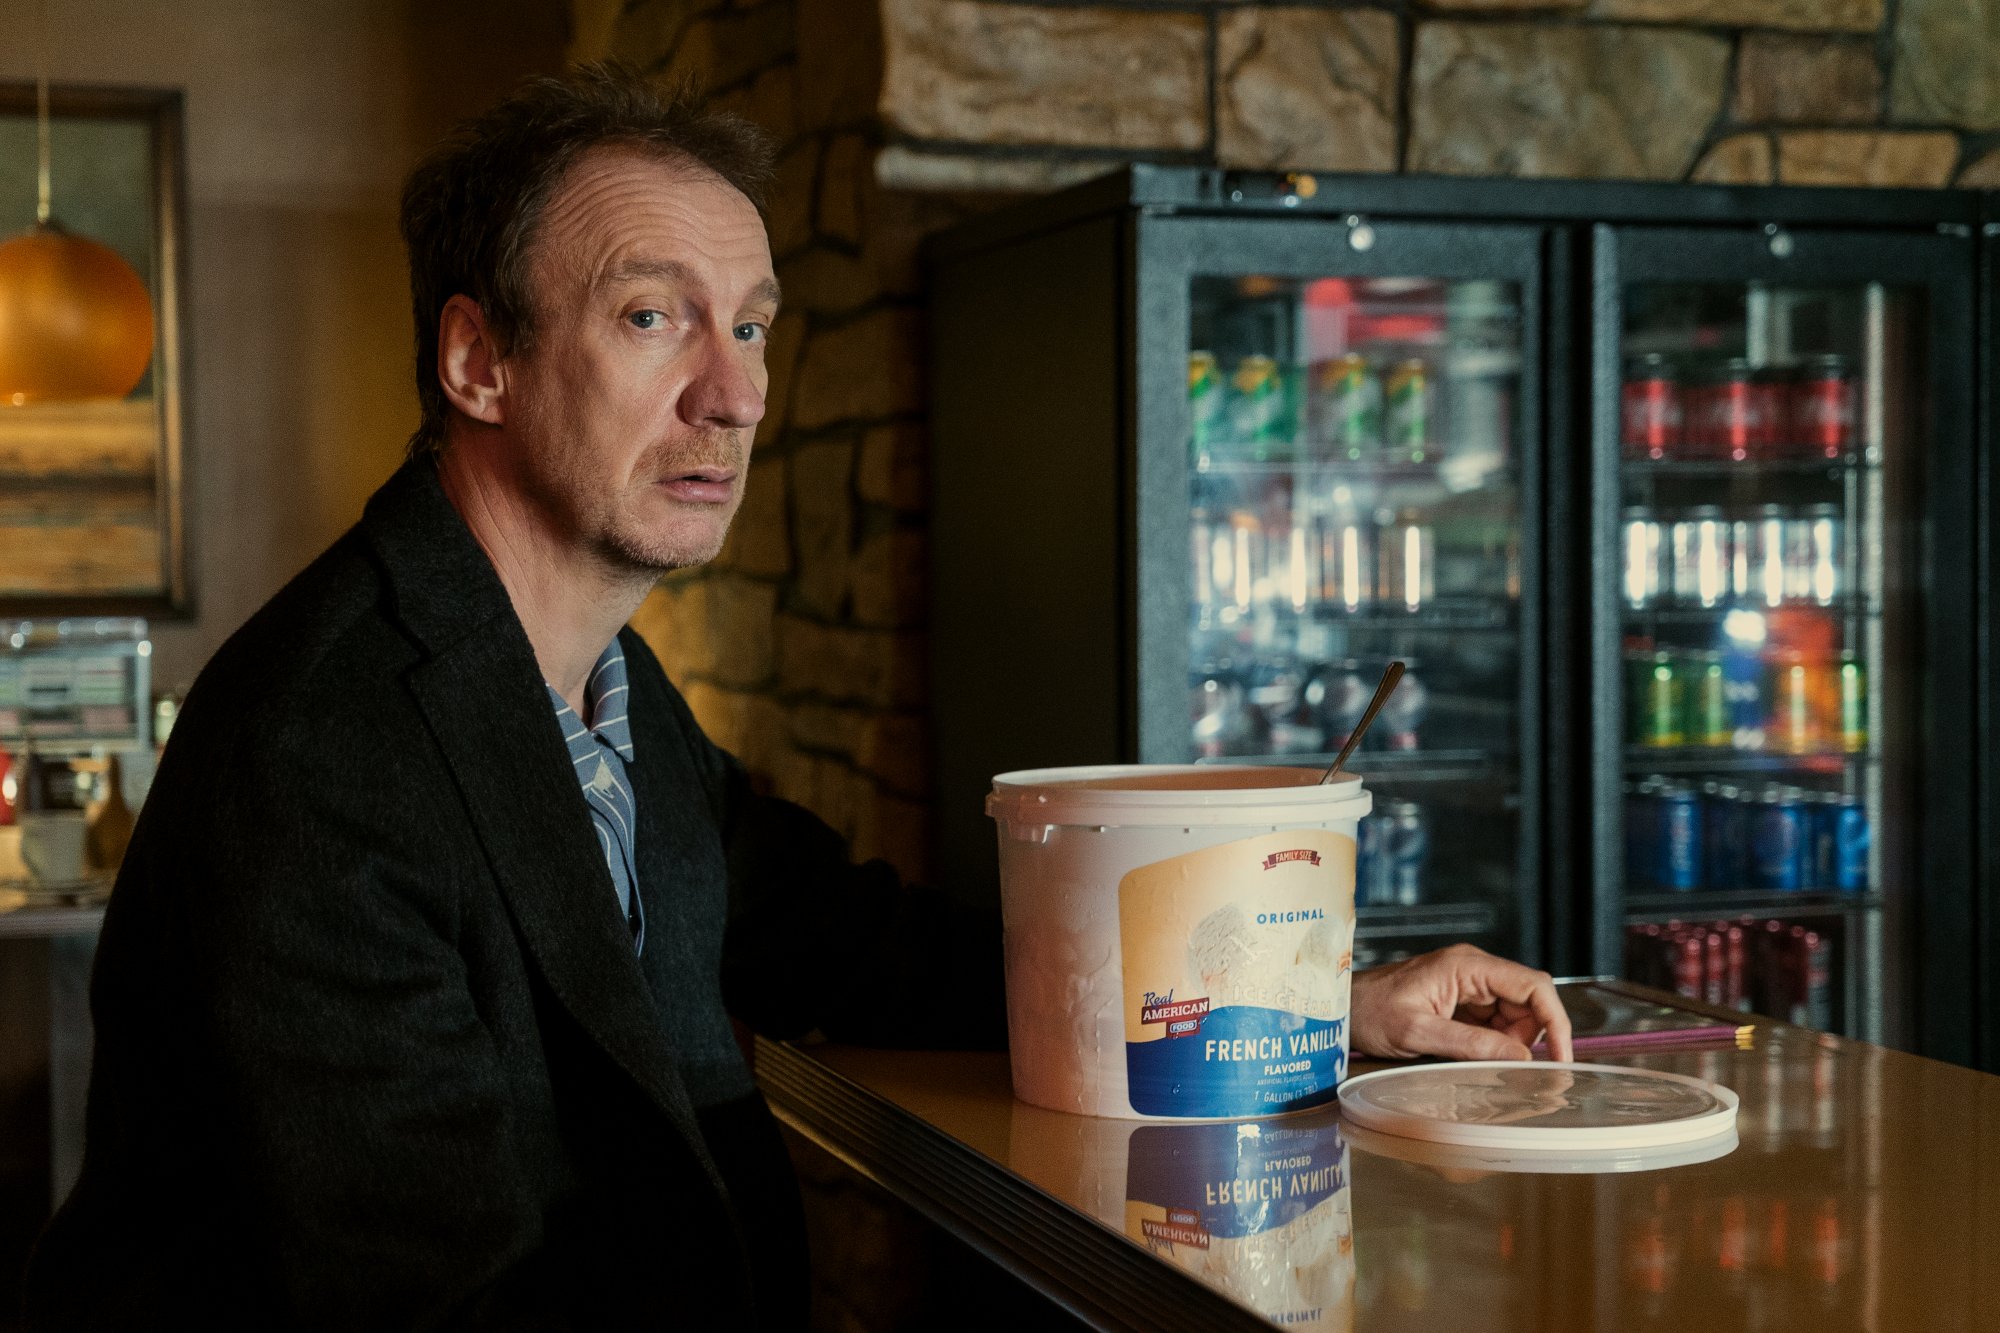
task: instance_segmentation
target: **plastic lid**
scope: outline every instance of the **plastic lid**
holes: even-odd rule
[[[1641,1148],[1587,1150],[1465,1147],[1377,1133],[1350,1121],[1342,1126],[1342,1138],[1352,1147],[1367,1153],[1431,1167],[1438,1170],[1538,1174],[1613,1174],[1643,1172],[1706,1162],[1726,1155],[1740,1144],[1735,1128],[1696,1142]]]
[[[995,819],[1018,824],[1079,826],[1316,825],[1335,820],[1358,819],[1370,811],[1372,800],[1356,775],[1343,775],[1332,784],[1320,785],[1323,769],[1256,765],[1108,765],[1014,771],[995,776],[985,809]]]
[[[1712,1139],[1734,1129],[1739,1099],[1731,1090],[1689,1076],[1624,1066],[1511,1062],[1468,1062],[1410,1066],[1364,1075],[1340,1084],[1339,1095],[1344,1117],[1380,1133],[1457,1146],[1516,1150],[1601,1152],[1692,1143]]]

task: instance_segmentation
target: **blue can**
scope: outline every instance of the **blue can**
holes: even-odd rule
[[[1704,883],[1710,890],[1731,890],[1743,888],[1746,880],[1748,808],[1743,792],[1735,785],[1711,782],[1703,785]]]
[[[1657,831],[1652,867],[1652,881],[1661,890],[1676,892],[1692,891],[1700,886],[1704,871],[1704,849],[1702,807],[1698,793],[1686,784],[1670,783],[1659,786],[1655,798]]]
[[[1825,829],[1823,844],[1826,850],[1821,887],[1847,894],[1866,893],[1869,887],[1868,868],[1873,834],[1862,798],[1852,795],[1837,795],[1822,803],[1819,813]]]
[[[1636,891],[1653,887],[1652,865],[1657,837],[1657,792],[1660,780],[1652,779],[1643,782],[1627,782],[1624,786],[1624,835],[1626,884]]]
[[[1393,870],[1389,849],[1389,830],[1393,821],[1385,812],[1377,811],[1362,818],[1357,827],[1355,897],[1357,906],[1386,906],[1394,903]]]
[[[1387,836],[1388,859],[1392,867],[1392,901],[1398,905],[1411,906],[1421,903],[1425,863],[1429,852],[1429,833],[1423,811],[1415,802],[1399,801],[1385,802],[1384,811],[1390,821]]]
[[[1810,852],[1809,822],[1801,794],[1791,789],[1769,789],[1756,798],[1750,818],[1747,869],[1750,889],[1796,892],[1804,888],[1806,866]]]
[[[1808,796],[1808,837],[1809,843],[1805,887],[1814,891],[1831,891],[1837,877],[1835,845],[1837,819],[1834,813],[1839,798],[1835,793],[1815,792]]]

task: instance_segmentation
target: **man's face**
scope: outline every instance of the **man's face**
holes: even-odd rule
[[[529,256],[529,288],[535,327],[531,350],[506,359],[506,426],[522,486],[570,544],[626,571],[660,572],[713,559],[740,500],[755,426],[763,414],[768,377],[764,350],[779,298],[760,215],[742,194],[706,171],[618,150],[595,150],[571,168],[545,210]]]

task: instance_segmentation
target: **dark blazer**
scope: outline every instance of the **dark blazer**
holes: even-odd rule
[[[719,1007],[775,1036],[819,1028],[846,1040],[959,1045],[996,1039],[995,1007],[939,1004],[941,989],[999,1000],[998,937],[901,884],[885,865],[850,866],[839,837],[799,807],[754,795],[741,766],[709,743],[641,640],[626,630],[648,929],[646,957],[635,957],[535,659],[498,577],[443,494],[431,462],[408,463],[371,500],[362,520],[227,641],[189,692],[107,910],[91,992],[96,1039],[83,1174],[40,1242],[28,1276],[29,1327],[495,1328],[794,1327],[803,1322],[803,1247],[794,1191],[772,1121],[731,1049],[715,1049]]]

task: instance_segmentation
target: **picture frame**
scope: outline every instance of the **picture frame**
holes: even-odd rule
[[[183,93],[176,89],[50,86],[52,218],[72,232],[111,246],[136,270],[153,299],[153,358],[137,387],[123,398],[22,404],[0,401],[0,618],[125,616],[183,620],[193,614],[187,518],[186,209]],[[0,240],[11,239],[34,224],[36,197],[36,92],[33,83],[0,83]]]

